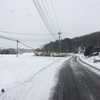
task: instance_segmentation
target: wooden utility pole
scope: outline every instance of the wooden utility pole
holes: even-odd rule
[[[19,41],[17,39],[17,58],[18,56],[18,45]]]
[[[59,37],[59,54],[61,51],[61,32],[58,33]]]

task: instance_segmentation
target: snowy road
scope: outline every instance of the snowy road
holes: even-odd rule
[[[36,57],[32,55],[34,54],[26,54],[24,55],[19,55],[19,58],[16,58],[15,55],[1,55],[0,58],[0,90],[3,89],[6,91],[3,93],[0,92],[0,100],[49,100],[49,99],[52,89],[56,83],[56,75],[59,71],[62,66],[62,65],[65,61],[66,60],[70,58],[64,58],[56,57],[58,58],[48,57]]]
[[[59,78],[57,85],[55,88],[54,94],[51,99],[52,100],[100,100],[100,70],[95,69],[85,65],[86,64],[82,64],[78,62],[76,57],[75,56],[73,57],[64,63],[63,67],[60,71]]]

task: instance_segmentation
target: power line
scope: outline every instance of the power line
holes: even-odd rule
[[[25,33],[13,32],[0,30],[0,32],[13,34],[22,35],[42,35],[40,36],[47,35],[51,35],[49,34],[31,34]],[[54,35],[58,35],[56,34],[51,34]]]
[[[54,26],[53,28],[53,24],[49,15],[45,5],[43,0],[42,1],[42,6],[43,4],[42,8],[43,7],[47,17],[50,24],[54,32],[55,31],[56,33]]]
[[[34,49],[30,46],[28,46],[28,45],[24,43],[19,41],[19,43],[29,48]]]
[[[39,7],[41,11],[40,14],[42,11],[43,17],[44,15],[45,21],[48,23],[46,24],[50,26],[49,27],[51,30],[51,34],[55,40],[55,37],[52,35],[55,34],[55,33],[52,28],[52,27],[49,22],[47,17],[46,16],[46,15],[39,1],[37,0],[36,0]]]
[[[100,0],[98,0],[92,7],[85,15],[86,16],[83,16],[81,20],[74,26],[68,31],[68,32],[72,30],[84,19],[95,7],[98,3],[99,1],[100,3]]]
[[[0,39],[1,38],[13,41],[17,41],[17,40],[7,37],[3,35],[0,35]]]
[[[47,13],[50,18],[50,20],[52,24],[53,28],[54,26],[55,33],[57,31],[56,28],[56,26],[53,19],[49,6],[46,0],[45,1],[45,4],[47,9],[45,9]],[[44,4],[44,1],[42,1],[43,2]]]
[[[27,44],[24,43],[19,41],[20,40],[17,40],[7,37],[3,35],[0,35],[0,38],[6,39],[12,41],[19,43],[29,48],[34,49],[32,47],[27,45]]]
[[[52,0],[51,0],[51,4],[53,9],[54,14],[57,27],[59,31],[58,35],[60,32],[61,34],[60,30],[57,19],[56,14],[54,8],[54,6]],[[61,49],[61,46],[59,42],[60,47]],[[60,33],[59,37],[61,35]],[[60,49],[59,51],[61,51]]]
[[[54,32],[49,28],[51,27],[49,23],[45,14],[42,8],[40,3],[38,3],[40,2],[36,0],[36,6],[38,11],[41,16],[42,19],[46,25],[46,26],[51,34],[52,35],[51,31]],[[48,27],[49,25],[50,27]]]
[[[57,34],[54,34],[54,29],[53,31],[52,27],[50,23],[52,21],[48,21],[48,19],[45,12],[44,11],[42,7],[40,2],[38,0],[34,0],[36,1],[32,1],[34,2],[36,7],[42,18],[45,24],[53,38],[56,38],[53,36]],[[22,43],[23,45],[23,43],[17,40],[13,39],[10,38],[5,36],[1,35],[1,38],[9,40],[19,42],[17,43]],[[0,30],[0,32],[6,33],[17,34],[19,34],[15,32],[4,31]],[[22,35],[34,35],[32,34],[20,33]],[[27,46],[28,45],[24,44],[25,45]],[[35,35],[36,35],[36,34],[35,33]],[[29,47],[30,46],[28,46],[28,47]]]
[[[60,30],[57,19],[56,14],[54,8],[54,6],[52,0],[51,1],[51,2],[54,14],[57,26],[59,31],[60,31]]]
[[[48,20],[42,7],[39,1],[37,0],[32,0],[35,6],[41,17],[48,30],[53,38],[55,39],[55,37],[53,35],[54,31],[53,31],[51,26]]]

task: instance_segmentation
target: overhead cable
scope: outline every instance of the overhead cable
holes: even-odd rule
[[[56,23],[57,26],[59,31],[60,31],[59,25],[57,19],[56,14],[54,8],[53,2],[54,1],[50,0],[51,2],[54,14]]]
[[[19,41],[19,43],[29,48],[33,49],[33,48],[24,43]]]
[[[24,43],[19,41],[20,40],[16,40],[5,36],[4,35],[0,35],[0,38],[6,39],[12,41],[17,42],[29,48],[33,49],[33,48]]]
[[[17,41],[17,40],[7,37],[3,35],[0,35],[0,39],[1,38],[13,41]]]
[[[37,0],[32,0],[35,6],[41,17],[48,30],[53,38],[55,39],[54,35],[53,37],[54,31],[52,29],[52,28],[47,18],[41,5],[39,1]]]
[[[53,29],[52,28],[52,27],[49,22],[47,17],[46,16],[46,15],[39,1],[37,0],[36,1],[38,6],[40,10],[40,12],[44,18],[44,20],[47,24],[48,27],[51,32],[52,37],[55,39],[56,38],[52,35],[55,34]]]
[[[45,2],[44,4],[44,0],[40,1],[42,2],[43,6],[44,9],[48,18],[50,23],[51,23],[52,28],[53,28],[56,34],[57,31],[55,25],[55,24],[51,15],[51,14],[48,3],[47,4],[46,0],[45,1]]]
[[[49,34],[31,34],[18,32],[13,32],[0,30],[0,32],[13,34],[22,35],[40,35],[42,36],[47,35],[51,35]],[[56,34],[51,34],[54,35],[58,35]]]
[[[77,24],[73,26],[69,31],[68,29],[68,32],[72,30],[84,19],[95,7],[100,1],[100,0],[98,0],[92,7],[81,19],[81,21],[80,19],[78,23],[77,21]]]

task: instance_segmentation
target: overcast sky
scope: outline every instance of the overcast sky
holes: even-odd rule
[[[53,39],[52,35],[49,32],[45,25],[36,8],[32,0],[0,0],[0,31],[5,31],[12,32],[14,33],[10,33],[0,32],[0,35],[3,35],[14,39],[18,39],[18,40],[23,42],[34,48],[42,47],[45,44],[58,39],[58,34],[60,28],[61,34],[62,32],[61,38],[73,38],[79,36],[85,35],[96,31],[100,31],[100,0],[52,0],[55,12],[56,18],[55,18],[52,6],[50,0],[46,0],[52,16],[52,18],[55,24],[54,24],[56,28],[55,34]],[[9,48],[13,47],[16,48],[16,42],[14,42],[0,38],[0,47]],[[20,45],[18,46],[23,48],[25,46]],[[45,0],[39,0],[40,2],[45,1]],[[59,26],[59,29],[57,29],[57,26]],[[57,19],[57,23],[56,21]]]

